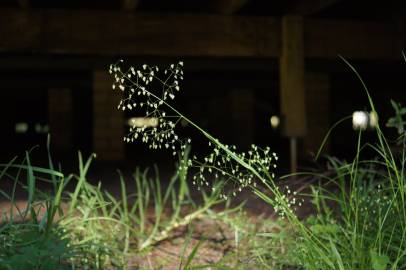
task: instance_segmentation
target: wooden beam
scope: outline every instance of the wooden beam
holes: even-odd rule
[[[15,53],[32,53],[72,55],[114,56],[121,55],[125,56],[210,57],[231,57],[276,58],[280,56],[281,22],[276,18],[212,15],[187,15],[183,14],[171,15],[124,13],[120,11],[87,10],[11,9],[0,9],[0,52]],[[405,29],[391,22],[366,22],[336,21],[316,19],[304,19],[304,52],[306,58],[337,59],[338,54],[351,59],[382,59],[399,60],[406,38],[398,29]]]
[[[220,14],[229,15],[234,14],[240,10],[249,0],[215,0],[213,1],[212,2],[212,7],[213,11]]]
[[[304,72],[305,72],[304,59],[303,18],[298,16],[285,16],[282,20],[282,50],[280,60],[280,66],[279,70],[280,74],[280,86],[281,110],[284,122],[283,127],[283,134],[290,137],[303,137],[306,133],[306,122]]]
[[[325,9],[339,2],[341,0],[297,0],[295,1],[290,1],[290,4],[288,4],[285,12],[289,14],[295,14],[299,15],[306,16],[312,15]]]
[[[0,14],[0,51],[17,52],[28,52],[62,54],[121,55],[174,56],[247,57],[277,57],[279,53],[279,38],[280,26],[278,20],[267,18],[209,15],[167,15],[128,13],[116,11],[53,10],[41,9],[23,11],[16,9],[1,9]]]
[[[103,69],[118,60],[114,56],[92,55],[67,55],[37,54],[21,53],[23,54],[14,54],[0,53],[0,79],[2,74],[1,71],[19,70],[23,69],[27,70],[32,69],[38,71],[51,69],[55,71],[59,70],[63,72],[67,70],[84,71],[95,69]],[[217,72],[218,75],[224,72],[270,72],[278,70],[278,62],[273,58],[208,58],[182,57],[183,61],[188,64],[186,68],[187,73],[194,72]],[[125,61],[135,66],[142,66],[145,62],[159,66],[166,66],[172,63],[174,59],[160,57],[140,56],[126,56]]]

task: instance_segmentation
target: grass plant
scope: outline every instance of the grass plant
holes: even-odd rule
[[[8,211],[2,210],[2,217],[0,223],[0,238],[2,243],[0,247],[0,269],[69,269],[69,264],[68,259],[77,255],[76,250],[77,246],[71,246],[65,230],[56,223],[55,218],[61,203],[62,192],[66,183],[71,179],[71,176],[66,177],[61,173],[52,169],[36,167],[31,164],[30,155],[30,151],[25,153],[25,157],[19,165],[16,158],[12,159],[8,164],[1,164],[0,177],[1,181],[11,181],[12,185],[11,192],[0,190],[0,193],[4,199],[8,200],[10,204]],[[27,194],[27,202],[22,210],[18,204],[15,197],[16,191],[19,186],[25,190]],[[37,181],[42,181],[50,183],[54,188],[54,193],[51,197],[46,193],[41,191],[36,188]],[[20,179],[26,177],[26,182]]]
[[[109,68],[114,78],[113,89],[124,92],[125,96],[118,106],[119,110],[133,110],[140,114],[159,119],[156,127],[132,126],[124,140],[128,143],[138,139],[153,149],[166,149],[179,158],[176,171],[164,187],[157,168],[153,171],[136,169],[132,177],[136,189],[131,193],[126,184],[127,180],[119,170],[117,181],[120,186],[120,194],[111,194],[100,185],[89,184],[87,176],[95,155],[85,159],[78,154],[78,173],[66,175],[54,165],[48,146],[48,168],[34,166],[28,150],[20,161],[16,157],[6,164],[0,164],[0,181],[9,181],[10,189],[0,191],[3,200],[7,200],[11,207],[1,212],[0,229],[0,269],[127,269],[130,256],[146,254],[171,236],[179,227],[191,226],[192,221],[205,216],[229,225],[234,231],[234,248],[219,261],[209,265],[194,265],[193,262],[204,242],[191,246],[191,232],[186,238],[180,257],[179,269],[355,269],[363,270],[406,269],[406,192],[405,167],[406,163],[404,117],[406,110],[398,103],[391,101],[396,115],[388,121],[387,126],[398,130],[398,139],[389,141],[378,123],[375,131],[377,143],[361,144],[363,131],[359,131],[355,158],[349,162],[326,156],[329,171],[320,174],[302,173],[321,180],[312,186],[308,195],[282,188],[275,180],[275,171],[278,157],[270,148],[252,145],[249,151],[241,152],[234,146],[224,144],[174,108],[170,102],[180,90],[180,83],[183,78],[182,61],[161,71],[158,67],[145,65],[138,69],[131,67],[124,71],[120,62]],[[276,212],[278,219],[264,219],[252,224],[245,216],[228,215],[241,208],[228,208],[231,199],[246,187]],[[209,154],[198,158],[190,152],[191,139],[178,136],[176,126],[183,120],[195,128],[207,139]],[[303,220],[297,217],[295,210],[301,203],[298,195],[310,197],[315,213]],[[378,115],[368,89],[354,68],[346,62],[361,82],[367,96],[372,113]],[[189,180],[198,188],[201,199],[199,204],[191,195]],[[22,207],[17,200],[17,189],[26,192],[26,202]],[[365,149],[376,153],[373,159],[362,158]],[[227,208],[219,213],[211,208],[225,202]],[[288,176],[278,179],[282,183]]]
[[[91,155],[86,161],[79,152],[79,173],[66,176],[55,168],[49,153],[49,168],[36,167],[32,165],[28,151],[23,161],[17,164],[17,157],[6,164],[1,164],[0,181],[12,181],[12,190],[0,190],[2,197],[7,200],[11,206],[7,212],[3,211],[0,226],[0,269],[126,269],[128,258],[144,251],[169,237],[176,228],[187,225],[195,219],[204,216],[210,208],[223,202],[218,191],[201,191],[202,203],[197,203],[192,200],[187,183],[187,169],[178,169],[163,192],[157,168],[153,179],[148,171],[137,169],[132,177],[136,187],[135,193],[128,193],[123,175],[119,171],[118,176],[122,194],[118,197],[102,189],[102,184],[92,185],[87,180],[87,174],[95,155]],[[19,187],[27,192],[27,202],[21,210],[15,195]],[[195,252],[186,259],[185,269],[189,267]],[[74,188],[70,192],[67,188],[68,184],[72,184]],[[50,189],[44,189],[44,185],[49,185]],[[187,158],[187,153],[183,158]]]
[[[250,188],[255,194],[278,212],[280,217],[286,219],[288,227],[282,227],[281,231],[289,231],[288,236],[281,233],[261,233],[261,237],[269,237],[269,243],[280,242],[280,249],[270,253],[267,259],[258,251],[259,257],[265,267],[287,269],[365,269],[406,269],[405,236],[406,232],[405,175],[405,142],[401,142],[399,155],[395,155],[379,124],[376,128],[377,144],[361,144],[362,130],[358,135],[357,153],[351,162],[341,162],[333,158],[328,158],[333,174],[320,176],[334,188],[334,193],[322,185],[313,185],[311,197],[315,207],[315,215],[305,220],[300,220],[294,212],[296,201],[282,191],[275,182],[272,170],[276,167],[277,156],[267,148],[263,149],[252,144],[251,150],[245,153],[238,152],[236,147],[224,144],[174,108],[171,103],[180,88],[179,83],[183,78],[183,62],[171,65],[160,73],[159,67],[145,65],[140,69],[130,68],[122,70],[122,61],[110,66],[110,72],[114,78],[113,89],[124,92],[125,97],[117,107],[121,110],[132,110],[147,117],[157,118],[159,125],[153,128],[132,126],[124,140],[129,143],[139,139],[153,149],[170,149],[175,155],[177,151],[184,157],[184,150],[192,140],[177,135],[175,126],[183,120],[201,133],[207,140],[212,153],[202,158],[193,157],[181,163],[180,169],[193,168],[197,170],[192,182],[199,187],[212,185],[212,181],[206,176],[210,174],[214,180],[224,177],[224,185],[230,184],[235,188],[231,194],[222,193],[222,198],[228,199],[244,188]],[[398,115],[389,122],[389,126],[396,126],[404,138],[402,117],[404,110],[395,106]],[[364,88],[372,113],[377,116],[373,101],[360,75],[347,61],[343,59],[356,75]],[[366,160],[361,157],[366,148],[372,149],[376,155],[376,159]],[[292,261],[286,265],[286,257]],[[281,249],[285,259],[281,258]]]

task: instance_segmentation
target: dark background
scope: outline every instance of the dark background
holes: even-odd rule
[[[123,53],[118,45],[104,53],[96,48],[94,53],[86,43],[74,45],[75,49],[70,51],[68,46],[62,49],[41,49],[48,46],[48,42],[38,45],[31,43],[29,32],[35,31],[24,21],[30,13],[43,18],[42,26],[52,22],[52,16],[57,16],[61,11],[73,18],[78,11],[92,18],[93,12],[105,12],[107,19],[110,13],[134,16],[142,15],[153,16],[154,20],[166,20],[162,15],[175,17],[181,15],[196,16],[196,20],[212,15],[219,19],[233,17],[244,18],[248,21],[254,18],[273,18],[277,21],[289,15],[299,16],[305,20],[318,20],[321,29],[331,21],[357,25],[372,22],[385,25],[391,40],[374,43],[368,43],[376,38],[374,31],[365,30],[357,40],[346,39],[345,30],[337,33],[336,40],[329,40],[326,45],[338,43],[336,48],[325,48],[322,43],[318,49],[336,53],[324,57],[305,55],[305,72],[322,73],[329,78],[328,96],[324,105],[327,112],[328,127],[324,126],[322,131],[357,110],[369,110],[369,104],[364,90],[358,78],[337,55],[341,54],[355,66],[368,86],[380,116],[380,121],[383,125],[393,112],[390,103],[391,98],[406,105],[405,84],[406,64],[401,57],[405,42],[404,4],[399,1],[339,1],[264,1],[249,0],[233,1],[182,1],[146,0],[121,2],[114,0],[93,1],[9,0],[0,2],[0,13],[9,15],[15,21],[6,21],[4,15],[0,22],[0,117],[1,125],[0,156],[3,163],[16,155],[20,155],[34,146],[39,145],[40,149],[33,152],[39,163],[44,159],[48,129],[52,137],[55,130],[49,123],[49,89],[71,89],[70,123],[60,127],[56,134],[71,133],[69,144],[62,147],[53,147],[52,152],[63,164],[75,163],[78,149],[87,154],[94,152],[94,114],[92,96],[94,70],[107,70],[110,63],[123,59],[130,65],[139,66],[145,63],[164,66],[182,59],[185,64],[185,79],[175,104],[178,109],[208,131],[228,144],[236,144],[243,150],[253,143],[270,147],[279,154],[282,169],[289,169],[289,141],[280,128],[275,130],[269,125],[269,118],[273,115],[281,115],[280,101],[279,64],[278,57],[258,54],[243,55],[238,48],[230,47],[226,56],[204,51],[204,47],[196,52],[174,55],[165,48],[169,44],[155,44],[157,49],[153,52],[142,52]],[[118,166],[124,164],[149,166],[154,163],[173,163],[170,153],[151,151],[138,143],[126,144],[121,158],[100,157],[100,161]],[[335,129],[330,138],[327,153],[342,158],[350,159],[355,151],[357,133],[352,129],[351,121],[346,121]],[[235,114],[229,103],[236,91],[248,92],[251,99],[249,117],[244,116],[244,110]],[[299,138],[299,164],[303,167],[313,163],[311,153],[317,152],[316,148],[306,148],[305,138]],[[194,151],[205,152],[206,145],[190,127],[180,127],[179,133],[192,136]],[[157,28],[152,23],[148,32],[152,40],[156,36],[165,35],[165,30]],[[29,124],[27,132],[23,134],[16,133],[15,124],[21,122]],[[197,46],[193,37],[182,36],[182,29],[175,29],[185,43],[189,42],[192,47]],[[364,141],[374,141],[373,131],[365,132]],[[87,34],[97,42],[97,36],[83,32],[83,41]],[[44,130],[36,131],[34,125],[41,125]],[[396,135],[389,130],[384,129],[392,138]],[[211,43],[214,49],[217,45],[214,39]],[[308,138],[313,138],[310,128]],[[68,21],[65,30],[70,31]],[[305,42],[309,39],[305,31]],[[162,54],[158,49],[162,45]],[[378,52],[387,51],[385,55]],[[316,102],[309,105],[317,106]]]

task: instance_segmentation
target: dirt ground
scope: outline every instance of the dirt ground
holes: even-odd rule
[[[169,238],[161,242],[144,254],[134,256],[129,261],[129,269],[158,269],[167,270],[178,269],[178,267],[185,264],[189,255],[195,247],[199,244],[197,252],[193,259],[193,265],[211,265],[218,262],[231,251],[235,249],[234,238],[234,233],[230,227],[223,223],[207,218],[198,219],[193,222],[187,227],[182,227],[175,230]]]

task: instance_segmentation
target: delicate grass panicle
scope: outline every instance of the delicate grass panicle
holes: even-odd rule
[[[183,157],[186,145],[191,143],[191,139],[178,136],[175,131],[176,127],[182,120],[187,122],[201,132],[208,140],[208,147],[212,149],[212,153],[200,159],[194,155],[181,164],[181,168],[198,168],[193,178],[193,184],[200,186],[210,186],[215,189],[206,176],[211,175],[214,181],[220,180],[224,183],[231,182],[234,186],[232,196],[244,188],[250,186],[256,187],[255,177],[268,185],[275,176],[271,171],[276,168],[277,155],[268,147],[264,149],[252,144],[250,151],[239,153],[236,147],[223,144],[174,108],[170,103],[180,89],[180,82],[183,78],[183,62],[172,64],[161,73],[159,67],[143,65],[142,69],[136,69],[132,67],[122,71],[122,61],[110,66],[110,72],[114,77],[113,89],[124,92],[125,97],[120,101],[118,108],[122,110],[132,110],[146,117],[153,117],[158,119],[158,127],[142,127],[132,126],[123,141],[132,142],[137,139],[149,145],[150,149],[170,149],[175,156],[178,149]],[[227,200],[227,195],[223,192],[222,197]]]
[[[109,72],[114,75],[115,82],[113,84],[113,88],[128,93],[127,97],[120,101],[117,109],[126,110],[145,110],[145,117],[151,117],[159,119],[159,126],[152,128],[131,126],[129,134],[123,140],[127,142],[132,142],[139,137],[144,142],[148,144],[151,149],[160,149],[162,148],[171,149],[174,155],[176,155],[176,150],[180,149],[183,154],[187,142],[191,139],[181,140],[175,132],[175,128],[182,118],[181,116],[170,111],[169,113],[164,110],[165,105],[168,99],[174,99],[176,92],[180,91],[179,81],[183,80],[182,61],[176,65],[172,64],[169,68],[163,71],[165,78],[161,79],[156,75],[160,72],[157,66],[151,67],[146,65],[140,70],[136,70],[132,67],[125,72],[121,72],[121,67],[116,64],[110,66]],[[163,86],[156,93],[152,93],[148,89],[156,80]]]
[[[226,146],[179,112],[168,102],[175,97],[175,92],[179,91],[179,80],[183,79],[182,62],[171,66],[163,72],[164,79],[159,78],[159,68],[144,65],[141,71],[131,67],[125,71],[121,70],[122,61],[111,66],[110,71],[115,79],[113,88],[125,92],[125,98],[119,103],[119,109],[128,110],[137,110],[146,117],[154,117],[158,119],[158,127],[132,127],[124,140],[130,142],[139,139],[153,149],[170,148],[175,155],[178,148],[182,157],[190,139],[180,140],[175,131],[176,125],[182,120],[187,122],[208,139],[208,145],[213,151],[203,158],[193,157],[182,162],[180,168],[196,168],[192,181],[199,186],[210,186],[209,175],[223,183],[231,182],[235,185],[232,195],[246,187],[251,188],[257,196],[275,209],[281,217],[286,217],[289,222],[287,227],[279,226],[279,233],[263,232],[257,236],[262,250],[269,244],[269,251],[266,256],[255,245],[254,251],[265,268],[290,269],[363,269],[406,269],[406,199],[405,164],[406,159],[404,133],[398,135],[403,139],[397,143],[398,154],[393,154],[393,147],[385,137],[378,122],[376,129],[377,144],[361,144],[362,130],[358,135],[357,154],[352,162],[343,162],[331,157],[327,157],[331,172],[318,175],[309,174],[323,180],[319,184],[312,186],[312,194],[306,194],[312,198],[315,214],[306,220],[299,220],[294,211],[294,205],[300,205],[301,201],[295,199],[296,192],[283,191],[274,182],[274,174],[272,170],[276,168],[277,155],[268,148],[262,149],[253,145],[247,153],[238,153],[235,146]],[[388,122],[388,126],[395,126],[400,131],[404,131],[402,117],[406,111],[394,102],[397,116]],[[373,115],[378,116],[374,104],[364,83],[359,75],[351,65],[343,59],[357,76],[365,90]],[[362,159],[362,153],[366,147],[376,152],[376,158],[371,160]],[[257,179],[265,189],[256,186]],[[150,83],[155,81],[159,82],[152,87]],[[230,198],[222,192],[222,198]]]

